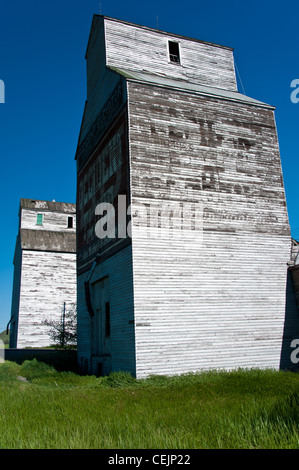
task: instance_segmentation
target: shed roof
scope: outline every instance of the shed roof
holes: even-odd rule
[[[144,83],[157,86],[169,88],[191,93],[232,101],[263,107],[270,109],[275,109],[275,107],[247,96],[238,92],[231,91],[192,83],[186,80],[175,79],[160,75],[156,75],[143,72],[128,71],[123,69],[117,69],[113,67],[107,67],[115,72],[123,76],[128,80]]]
[[[25,198],[21,198],[20,203],[20,208],[23,209],[39,210],[46,211],[57,212],[72,213],[76,213],[76,204],[72,203],[58,202],[54,201],[48,201],[32,199]]]

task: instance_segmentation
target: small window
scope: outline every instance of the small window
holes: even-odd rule
[[[180,58],[179,43],[171,41],[168,42],[169,46],[169,56],[170,62],[178,64],[180,64]]]
[[[73,228],[73,217],[68,217],[68,226],[66,227],[70,228]]]
[[[110,337],[110,302],[106,302],[105,305],[105,335],[106,337]]]
[[[43,224],[43,214],[37,214],[37,219],[36,224],[42,226]]]

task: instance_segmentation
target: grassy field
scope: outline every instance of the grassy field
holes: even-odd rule
[[[232,372],[210,372],[170,377],[150,377],[144,380],[136,380],[126,373],[114,373],[107,377],[81,376],[72,373],[60,372],[34,360],[24,362],[21,366],[11,362],[0,364],[0,448],[35,449],[189,449],[258,449],[299,448],[299,374],[266,370],[240,370]]]

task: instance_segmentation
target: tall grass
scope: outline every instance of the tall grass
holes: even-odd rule
[[[35,361],[26,361],[21,365],[7,362],[0,366],[0,448],[62,448],[73,449],[80,448],[141,449],[244,448],[299,448],[299,375],[293,373],[268,370],[240,370],[232,372],[214,371],[170,377],[153,376],[143,380],[136,380],[129,374],[122,372],[114,373],[107,377],[83,376],[65,372],[57,372],[53,367]]]

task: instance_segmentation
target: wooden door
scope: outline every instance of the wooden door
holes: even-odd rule
[[[110,328],[110,308],[109,285],[109,281],[108,277],[107,277],[93,284],[93,292],[95,315],[93,327],[94,329],[93,335],[94,341],[94,350],[95,354],[99,356],[111,355],[110,338],[111,333]]]

